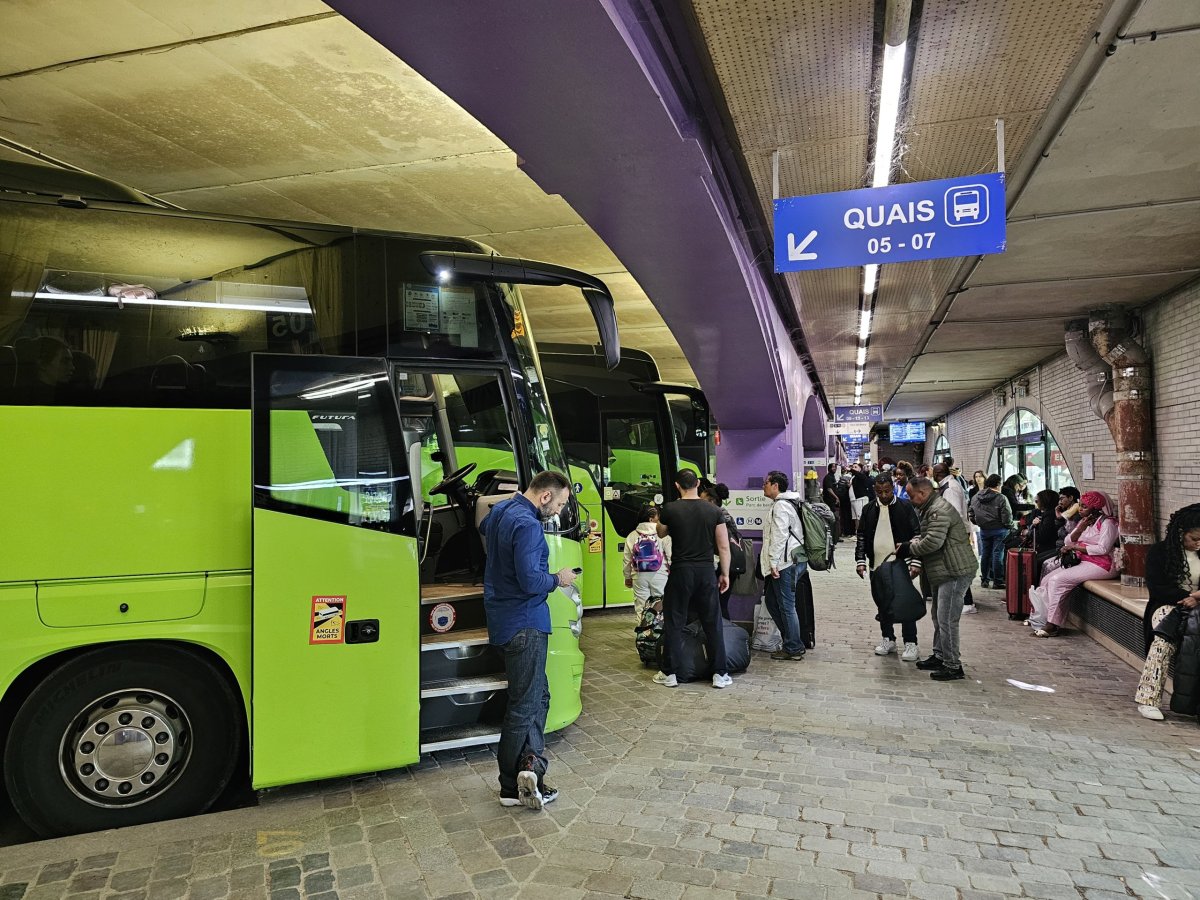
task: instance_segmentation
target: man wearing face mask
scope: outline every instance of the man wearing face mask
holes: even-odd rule
[[[480,524],[487,551],[484,581],[484,603],[491,644],[503,650],[508,687],[508,704],[497,751],[502,806],[524,805],[537,811],[557,797],[557,790],[545,785],[544,729],[550,701],[546,672],[548,640],[552,622],[547,599],[550,591],[573,584],[577,574],[569,567],[552,574],[548,570],[549,548],[544,536],[543,522],[559,514],[570,496],[570,482],[559,472],[547,471],[537,474],[523,493],[496,504]]]

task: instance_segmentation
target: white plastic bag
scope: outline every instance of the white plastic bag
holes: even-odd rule
[[[782,648],[782,637],[776,625],[764,603],[760,602],[755,606],[753,616],[753,631],[751,639],[751,645],[753,650],[776,651]]]

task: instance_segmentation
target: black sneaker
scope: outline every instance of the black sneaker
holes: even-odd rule
[[[932,680],[941,681],[959,680],[965,678],[965,672],[961,666],[953,668],[943,667],[931,672],[930,676]]]
[[[797,654],[792,654],[781,649],[770,654],[770,658],[773,660],[784,660],[795,661],[802,660],[805,655],[804,651]]]
[[[925,671],[935,671],[943,668],[942,660],[940,656],[933,654],[927,658],[916,663],[916,668]]]
[[[981,580],[981,588],[985,589],[989,589],[989,581],[987,580]]]

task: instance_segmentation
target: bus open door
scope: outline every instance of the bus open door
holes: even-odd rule
[[[258,354],[253,362],[253,606],[252,773],[255,788],[399,767],[417,761],[419,754],[419,586],[412,486],[387,367],[383,360]]]

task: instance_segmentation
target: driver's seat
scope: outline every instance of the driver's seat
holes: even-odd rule
[[[486,543],[483,539],[480,527],[483,520],[495,505],[512,497],[519,489],[517,472],[494,469],[481,472],[475,483],[475,490],[477,494],[475,506],[475,519],[476,533],[479,537],[484,553],[486,553]]]

